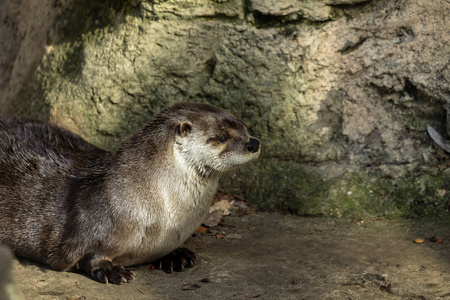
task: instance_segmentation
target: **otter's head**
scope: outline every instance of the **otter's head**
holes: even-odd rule
[[[260,141],[249,135],[247,128],[244,123],[223,109],[204,104],[178,104],[169,108],[177,122],[175,136],[175,150],[180,157],[191,166],[202,173],[206,174],[211,171],[224,172],[246,163],[258,157],[260,153]]]

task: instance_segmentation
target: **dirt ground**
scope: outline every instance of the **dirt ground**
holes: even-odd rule
[[[178,273],[167,274],[159,270],[151,270],[147,264],[133,268],[137,275],[136,281],[122,285],[100,284],[80,274],[53,271],[44,266],[21,260],[14,260],[13,269],[17,284],[25,299],[181,299],[185,300],[194,299],[325,299],[450,299],[450,222],[413,221],[409,220],[369,220],[362,222],[317,218],[305,218],[264,213],[256,213],[241,217],[225,217],[224,222],[232,226],[215,228],[225,237],[219,240],[215,234],[199,234],[188,241],[189,248],[196,248],[199,259],[195,267]],[[199,285],[195,290],[182,290],[184,284]],[[441,237],[443,242],[431,242],[431,237]],[[418,238],[425,239],[421,245],[412,242]]]

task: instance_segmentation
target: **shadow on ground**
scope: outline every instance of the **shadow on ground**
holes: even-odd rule
[[[197,266],[179,273],[167,274],[158,270],[150,270],[148,265],[134,267],[138,279],[120,286],[99,284],[80,274],[65,272],[56,272],[38,265],[14,261],[14,270],[17,283],[25,299],[184,299],[247,299],[252,296],[261,299],[429,299],[450,297],[450,224],[446,222],[412,221],[408,220],[369,220],[362,223],[320,218],[304,218],[274,214],[258,213],[247,216],[225,218],[225,223],[232,226],[219,227],[226,237],[218,240],[214,235],[203,234],[188,240],[188,247],[197,249],[199,260]],[[182,290],[182,286],[189,283],[201,286],[193,290]],[[431,237],[442,237],[444,242],[430,242]],[[423,244],[416,244],[412,241],[417,238],[425,239]]]

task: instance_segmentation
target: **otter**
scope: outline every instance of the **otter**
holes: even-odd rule
[[[244,123],[223,109],[204,104],[182,103],[167,108],[158,114],[137,133],[127,139],[113,152],[106,151],[87,142],[79,136],[60,127],[43,122],[17,117],[1,116],[0,124],[0,243],[10,246],[16,255],[43,263],[56,270],[85,272],[92,278],[100,282],[120,284],[135,279],[135,273],[125,267],[158,261],[159,267],[168,272],[181,270],[194,264],[195,254],[188,249],[178,248],[195,230],[205,218],[222,174],[258,157],[260,153],[260,141],[249,134]]]

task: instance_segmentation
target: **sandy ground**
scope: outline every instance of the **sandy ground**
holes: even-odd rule
[[[218,240],[214,234],[201,234],[188,240],[189,248],[196,248],[199,259],[195,267],[178,273],[167,274],[159,270],[151,270],[148,265],[134,267],[137,277],[135,281],[121,285],[100,284],[80,274],[53,271],[44,266],[22,260],[14,260],[13,269],[17,283],[25,299],[208,299],[382,299],[450,299],[450,222],[411,221],[407,220],[368,220],[364,223],[320,218],[304,218],[263,213],[256,213],[241,217],[228,217],[223,220],[232,227],[216,227],[225,237]],[[199,285],[195,290],[182,290],[184,284]],[[429,241],[433,236],[444,238],[442,243]],[[417,244],[412,241],[418,238],[425,239],[424,244]]]

